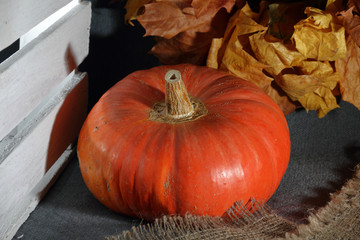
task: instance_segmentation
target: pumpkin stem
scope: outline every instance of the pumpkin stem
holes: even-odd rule
[[[194,114],[194,108],[192,104],[188,93],[183,81],[182,82],[181,73],[177,70],[169,70],[165,76],[165,97],[166,115],[174,119],[186,118]]]
[[[203,116],[207,115],[208,112],[204,104],[198,99],[193,96],[189,95],[183,82],[181,78],[181,73],[176,70],[169,70],[165,75],[165,100],[160,102],[155,103],[149,112],[149,120],[154,121],[167,123],[174,124],[187,121],[193,121]]]

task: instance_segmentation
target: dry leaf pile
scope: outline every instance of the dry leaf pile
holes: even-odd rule
[[[186,62],[201,65],[205,64],[210,67],[226,71],[256,84],[267,92],[280,106],[285,114],[292,112],[298,107],[317,111],[319,117],[323,117],[331,110],[338,107],[336,96],[341,96],[343,100],[350,102],[360,109],[360,3],[355,0],[328,0],[324,7],[322,1],[260,2],[258,11],[254,11],[246,1],[234,0],[128,0],[126,6],[127,14],[125,18],[129,23],[136,19],[146,30],[146,35],[156,36],[158,41],[151,51],[164,64],[176,64]]]

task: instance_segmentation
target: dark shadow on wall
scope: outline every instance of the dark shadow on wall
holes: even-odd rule
[[[87,93],[88,83],[86,77],[68,94],[64,101],[61,105],[57,113],[53,124],[49,142],[48,149],[46,167],[45,171],[47,172],[50,168],[59,158],[69,145],[74,143],[74,145],[82,125],[86,117],[87,111]]]
[[[88,96],[88,80],[86,76],[64,97],[63,101],[56,104],[61,104],[60,106],[56,105],[52,111],[57,111],[55,119],[52,126],[52,129],[49,141],[46,163],[46,167],[45,172],[47,172],[60,157],[70,144],[74,144],[76,140],[87,114]],[[69,45],[65,53],[64,59],[68,73],[69,75],[77,66],[77,65],[71,46]]]
[[[154,39],[150,37],[143,37],[145,30],[136,22],[134,27],[124,23],[125,8],[124,10],[124,3],[110,4],[105,4],[106,1],[97,1],[92,7],[92,14],[90,34],[89,54],[82,64],[79,66],[79,70],[88,73],[89,83],[89,105],[88,109],[90,110],[102,95],[113,85],[129,74],[137,70],[145,69],[160,65],[159,61],[154,56],[147,54],[155,43]]]

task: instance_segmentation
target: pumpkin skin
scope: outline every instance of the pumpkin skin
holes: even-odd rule
[[[247,201],[252,197],[260,201],[267,201],[276,190],[286,170],[290,155],[290,139],[286,119],[277,104],[258,87],[249,82],[214,69],[186,64],[171,66],[162,66],[135,72],[121,80],[104,94],[89,114],[80,132],[77,149],[81,172],[85,183],[94,196],[107,207],[122,214],[138,217],[151,221],[164,215],[184,215],[188,213],[199,215],[220,216],[233,205],[234,201]],[[154,104],[164,100],[165,73],[171,69],[175,69],[181,72],[181,76],[189,94],[200,100],[208,110],[207,114],[195,120],[176,123],[167,123],[149,120],[149,113]]]

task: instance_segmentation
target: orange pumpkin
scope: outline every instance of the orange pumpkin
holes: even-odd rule
[[[90,112],[82,128],[78,142],[78,155],[82,176],[87,186],[95,197],[110,209],[128,215],[150,220],[160,216],[172,214],[182,215],[189,213],[199,215],[220,216],[236,201],[242,200],[246,202],[252,197],[261,201],[267,201],[276,190],[288,165],[290,153],[290,140],[286,119],[277,104],[258,87],[249,82],[220,71],[204,67],[183,64],[172,66],[162,66],[135,72],[127,76],[106,92]]]

